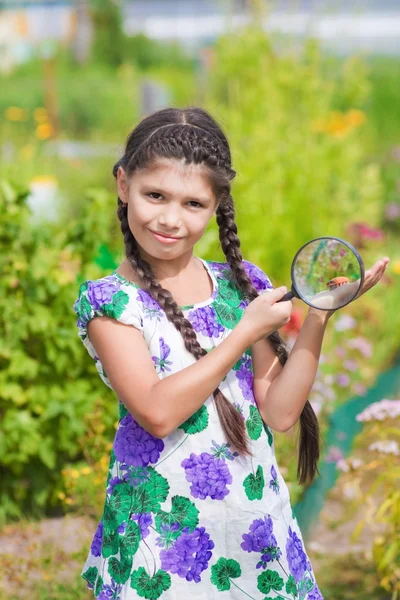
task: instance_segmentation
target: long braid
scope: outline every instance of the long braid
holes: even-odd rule
[[[250,302],[259,295],[243,267],[239,238],[237,234],[237,227],[234,219],[235,214],[233,201],[231,195],[226,201],[219,204],[216,215],[219,231],[219,236],[222,248],[231,269],[232,279],[243,292]],[[313,479],[318,471],[317,465],[319,457],[319,424],[314,411],[308,399],[300,416],[299,458],[297,471],[297,475],[300,483],[305,483]],[[282,365],[286,363],[288,356],[288,351],[279,333],[276,331],[267,337],[271,343]]]
[[[140,256],[137,243],[129,227],[126,207],[119,198],[118,214],[121,224],[121,230],[124,236],[126,256],[134,270],[140,278],[142,287],[163,309],[168,319],[181,334],[186,348],[197,360],[206,355],[207,351],[201,347],[191,323],[185,317],[169,291],[164,289],[155,278],[151,267],[147,261],[143,260]],[[241,455],[250,455],[247,443],[245,426],[240,414],[227,399],[218,388],[213,393],[216,409],[223,428],[228,441]]]

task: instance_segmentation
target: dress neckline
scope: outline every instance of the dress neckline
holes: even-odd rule
[[[205,300],[201,302],[196,303],[187,305],[179,306],[179,308],[183,311],[191,310],[207,306],[213,302],[217,296],[218,292],[218,285],[216,277],[208,261],[199,257],[194,257],[199,259],[208,273],[211,279],[213,288],[212,291],[211,296]],[[113,270],[112,273],[118,280],[137,289],[143,289],[139,285],[128,279],[119,273],[115,270]]]

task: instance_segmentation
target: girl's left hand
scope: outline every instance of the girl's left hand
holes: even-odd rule
[[[369,270],[365,272],[365,278],[362,286],[355,299],[359,298],[362,295],[377,284],[379,282],[383,275],[390,260],[388,257],[384,257],[377,261]]]

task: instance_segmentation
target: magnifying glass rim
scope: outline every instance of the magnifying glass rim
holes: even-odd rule
[[[297,252],[292,262],[291,269],[291,276],[292,286],[299,298],[305,302],[310,306],[319,310],[337,310],[342,308],[346,306],[353,301],[356,296],[361,288],[364,282],[365,276],[365,269],[363,261],[360,255],[354,246],[345,240],[334,236],[320,236],[322,237],[315,238],[305,243]],[[331,239],[340,242],[348,247],[355,255],[358,261],[361,271],[360,284],[354,297],[346,303],[339,306],[338,309],[324,309],[313,304],[308,300],[307,301],[299,291],[298,287],[296,286],[294,274],[294,269],[297,257],[304,248],[313,242],[324,239]]]

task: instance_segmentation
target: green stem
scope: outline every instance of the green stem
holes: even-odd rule
[[[234,586],[248,597],[252,599],[253,600],[257,600],[252,596],[251,596],[241,588],[231,579],[230,580],[230,581]]]
[[[190,434],[187,434],[182,441],[170,454],[165,457],[159,462],[154,465],[154,468],[156,468],[172,455],[182,444],[186,441]]]
[[[283,571],[287,577],[289,577],[287,572],[284,568],[279,560],[278,559],[278,563]]]

